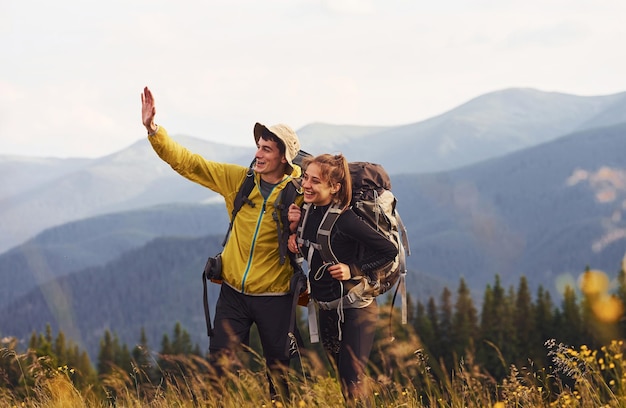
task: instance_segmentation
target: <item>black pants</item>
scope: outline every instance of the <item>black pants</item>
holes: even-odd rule
[[[319,310],[319,322],[322,345],[336,366],[344,395],[347,399],[358,398],[360,393],[360,382],[365,374],[365,371],[373,345],[378,314],[378,307],[375,300],[370,305],[364,308],[343,308],[344,322],[339,325],[339,315],[337,310]],[[341,330],[341,341],[339,337],[339,326]]]
[[[252,324],[256,324],[267,366],[270,372],[270,393],[272,397],[280,395],[286,398],[287,394],[286,382],[275,383],[272,378],[284,378],[284,370],[288,368],[290,359],[288,347],[290,340],[288,336],[291,314],[292,296],[288,294],[279,296],[252,296],[241,293],[222,283],[219,297],[217,302],[214,323],[214,334],[210,339],[209,349],[211,360],[216,361],[218,356],[224,352],[230,353],[240,349],[242,345],[249,346],[250,331]]]

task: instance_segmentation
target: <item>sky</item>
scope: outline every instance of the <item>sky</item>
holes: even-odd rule
[[[0,0],[0,154],[43,157],[101,157],[123,149],[145,137],[146,132],[141,123],[141,90],[147,85],[156,99],[156,122],[166,128],[171,135],[182,134],[222,143],[253,147],[252,129],[256,121],[267,125],[285,123],[296,129],[317,122],[340,125],[391,126],[414,123],[439,115],[483,94],[508,88],[521,87],[586,96],[606,95],[626,91],[626,54],[623,41],[626,36],[626,2],[619,0],[442,0],[432,1],[410,0],[108,0]]]

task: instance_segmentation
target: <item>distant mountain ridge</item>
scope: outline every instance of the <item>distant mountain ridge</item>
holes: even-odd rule
[[[299,130],[303,149],[315,154],[326,152],[342,152],[351,160],[370,161],[383,164],[390,173],[425,173],[449,170],[545,142],[575,131],[610,125],[626,121],[626,93],[603,96],[578,96],[527,89],[507,89],[480,96],[437,117],[411,124],[391,127],[312,124]],[[98,159],[37,159],[0,157],[3,189],[0,207],[0,253],[27,240],[46,228],[91,216],[175,202],[198,203],[217,198],[212,192],[193,183],[184,181],[156,156],[145,138],[118,152]],[[248,165],[254,153],[254,146],[248,148],[218,144],[175,133],[175,129],[169,129],[175,139],[185,146],[209,159]]]
[[[31,187],[23,186],[21,192],[0,202],[0,253],[28,239],[46,228],[97,215],[143,208],[155,205],[175,203],[205,203],[221,199],[218,195],[205,188],[181,178],[156,156],[147,140],[141,140],[121,151],[105,157],[82,162],[72,171],[64,172],[57,177],[48,177],[44,184],[35,179]],[[220,145],[184,136],[177,136],[177,140],[192,150],[210,159],[249,164],[254,152],[254,147],[248,149],[234,146]],[[34,169],[22,160],[19,165],[5,170],[14,175],[16,182],[22,182]],[[48,166],[59,162],[55,159],[49,159]],[[13,179],[6,180],[10,186]]]
[[[393,128],[364,137],[353,149],[344,144],[344,149],[352,156],[365,160],[371,160],[384,163],[390,173],[421,173],[451,170],[549,141],[572,132],[626,122],[626,93],[603,96],[584,97],[557,93],[551,93],[530,89],[508,89],[483,95],[443,114],[421,122]],[[383,140],[387,142],[378,144],[375,140]],[[413,163],[409,168],[405,163]]]

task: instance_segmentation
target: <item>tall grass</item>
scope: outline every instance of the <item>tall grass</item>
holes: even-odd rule
[[[344,405],[339,384],[324,360],[315,355],[304,354],[286,373],[290,393],[288,401],[273,401],[269,399],[266,371],[242,368],[241,362],[234,362],[225,374],[217,377],[204,358],[193,356],[157,356],[161,366],[157,380],[150,380],[151,375],[135,365],[131,373],[117,368],[99,379],[98,383],[78,388],[75,378],[78,374],[70,367],[51,367],[43,357],[36,358],[30,353],[18,354],[6,347],[0,351],[1,367],[13,367],[13,372],[5,368],[0,374],[0,382],[9,375],[19,375],[22,386],[20,392],[0,386],[0,408],[19,407],[147,407],[222,407],[229,408],[258,407],[339,407]],[[554,364],[547,369],[535,369],[531,361],[526,367],[508,366],[508,377],[498,382],[474,363],[471,355],[461,359],[456,367],[448,369],[429,360],[419,347],[419,339],[413,338],[406,341],[389,343],[385,349],[385,367],[371,368],[367,383],[369,391],[367,399],[349,405],[376,407],[448,407],[452,408],[558,407],[626,407],[626,364],[623,341],[614,341],[599,350],[591,350],[585,346],[574,348],[551,340],[546,343],[546,352]],[[260,356],[251,354],[261,364]]]

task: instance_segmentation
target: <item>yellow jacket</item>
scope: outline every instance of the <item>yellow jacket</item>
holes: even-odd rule
[[[248,197],[256,206],[244,204],[237,215],[228,241],[222,252],[223,282],[240,292],[252,295],[281,295],[289,292],[289,283],[294,271],[288,259],[281,266],[279,252],[277,227],[272,215],[274,211],[274,203],[282,189],[295,177],[301,177],[301,168],[294,164],[292,174],[286,176],[272,191],[266,201],[259,190],[260,176],[255,173],[255,187]],[[155,152],[177,172],[188,179],[210,189],[223,196],[229,216],[232,212],[235,197],[249,169],[239,165],[210,161],[197,154],[192,153],[169,137],[165,129],[160,125],[156,134],[148,137]],[[302,204],[302,196],[298,195],[296,204]]]

